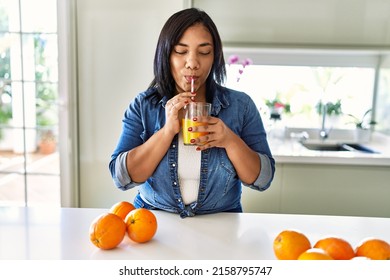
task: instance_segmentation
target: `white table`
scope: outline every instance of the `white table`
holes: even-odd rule
[[[373,218],[305,215],[260,214],[242,213],[243,214],[226,213],[198,216],[182,219],[177,215],[160,211],[154,211],[158,221],[158,230],[152,241],[144,244],[136,244],[126,237],[119,247],[112,250],[102,250],[95,247],[89,240],[89,226],[94,218],[108,210],[106,209],[61,208],[18,208],[0,207],[0,259],[7,260],[46,259],[110,259],[114,260],[127,259],[158,259],[177,260],[204,259],[237,260],[242,259],[253,260],[257,259],[270,260],[275,259],[272,248],[273,240],[279,232],[285,229],[295,229],[304,232],[312,243],[322,237],[332,235],[343,237],[355,247],[361,239],[368,237],[377,237],[389,241],[390,235],[390,218]]]

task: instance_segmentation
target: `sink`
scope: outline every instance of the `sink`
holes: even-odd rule
[[[324,142],[320,137],[320,129],[316,128],[291,127],[290,127],[285,127],[285,138],[288,139],[295,138],[293,139],[303,138],[303,137],[311,141]],[[328,137],[325,142],[338,143],[356,143],[356,129],[342,129],[334,128],[328,131]]]
[[[348,147],[341,143],[311,143],[301,142],[302,145],[306,148],[310,150],[323,151],[349,151]]]
[[[310,150],[321,151],[345,151],[356,152],[373,153],[377,153],[377,152],[361,144],[355,143],[348,143],[316,142],[311,142],[301,141],[300,143],[306,148]]]
[[[308,150],[319,151],[329,151],[336,152],[340,151],[347,152],[357,152],[375,154],[380,153],[374,150],[373,150],[360,142],[357,142],[356,135],[356,130],[348,129],[339,129],[335,128],[330,130],[328,138],[325,140],[319,139],[320,129],[316,128],[288,127],[285,128],[285,129],[285,138],[294,141],[298,142]]]

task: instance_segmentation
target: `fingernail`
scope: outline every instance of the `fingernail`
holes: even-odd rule
[[[196,92],[191,92],[191,94],[196,95]]]
[[[195,117],[194,116],[193,121],[197,121],[197,118]]]
[[[185,104],[188,104],[190,102],[187,100],[185,100]]]
[[[195,139],[191,139],[190,141],[191,143],[195,143]]]
[[[188,131],[192,131],[192,127],[190,127],[189,126]]]
[[[202,148],[198,147],[197,146],[196,151],[200,151],[201,149]]]

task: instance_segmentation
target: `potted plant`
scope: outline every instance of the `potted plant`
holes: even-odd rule
[[[11,88],[9,84],[1,83],[0,81],[0,140],[2,140],[4,136],[3,126],[7,126],[12,118],[12,105],[11,103],[12,99],[11,94],[10,92]]]
[[[57,99],[57,94],[53,87],[45,84],[37,84],[37,88],[36,109],[37,107],[36,117],[38,133],[38,143],[39,152],[44,154],[48,154],[52,153],[56,150],[57,144],[57,134],[56,134],[58,122],[58,114],[56,101]]]
[[[39,152],[42,154],[50,154],[56,151],[57,145],[57,141],[54,133],[52,129],[47,129],[49,130],[41,130],[40,133],[39,144],[38,142]]]
[[[281,94],[277,93],[274,99],[269,99],[265,100],[265,103],[268,108],[269,108],[270,112],[270,119],[279,120],[281,119],[282,113],[291,113],[291,109],[290,104],[281,100],[280,95]]]
[[[366,130],[370,129],[373,125],[377,124],[377,122],[373,120],[369,117],[370,112],[371,114],[372,109],[368,109],[363,115],[362,118],[358,118],[355,116],[351,114],[347,114],[353,119],[352,123],[354,123],[357,129],[361,129]]]
[[[370,128],[376,124],[378,123],[370,117],[370,113],[372,112],[372,109],[370,109],[365,112],[361,118],[359,118],[351,114],[348,114],[352,119],[353,120],[349,123],[353,123],[355,125],[356,129],[355,138],[357,142],[369,142],[371,134],[371,132]]]
[[[342,100],[338,100],[334,103],[332,102],[328,102],[325,104],[326,106],[326,115],[331,116],[339,116],[342,114],[341,101]],[[321,115],[323,114],[323,108],[324,104],[321,101],[317,103],[316,108],[318,114]]]

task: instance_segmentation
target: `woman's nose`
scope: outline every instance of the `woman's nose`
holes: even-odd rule
[[[186,61],[186,68],[193,69],[198,69],[199,67],[199,62],[196,56],[194,55],[189,55]]]

